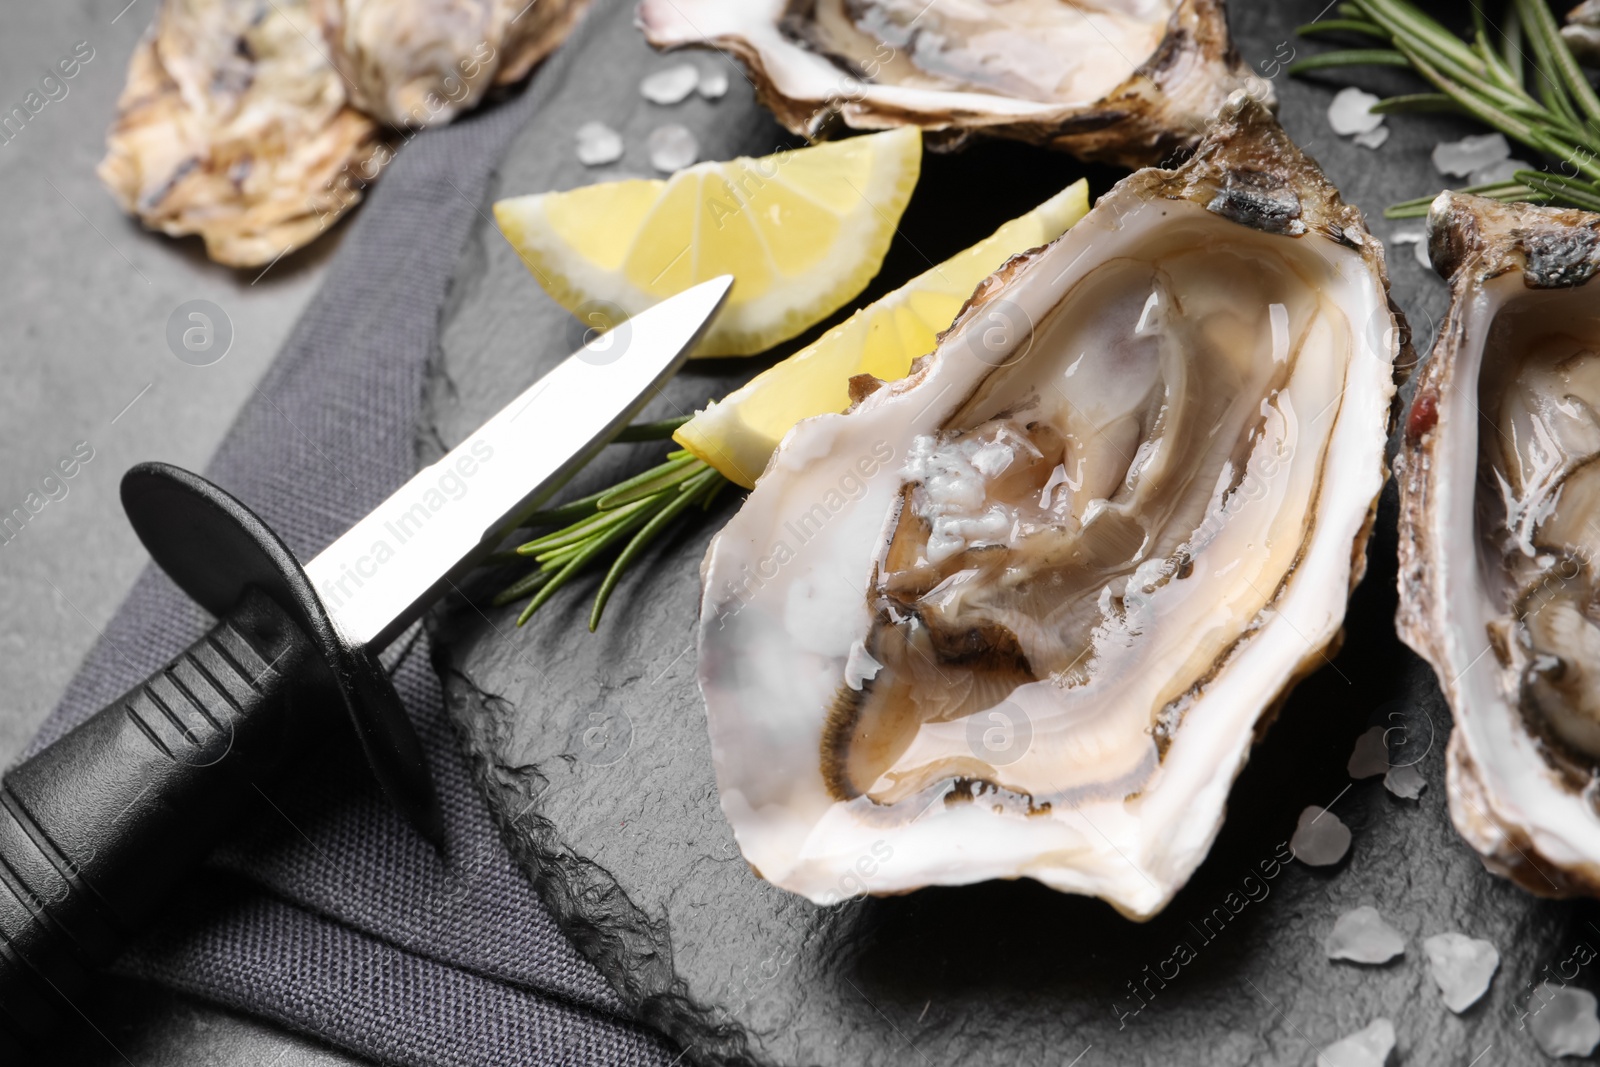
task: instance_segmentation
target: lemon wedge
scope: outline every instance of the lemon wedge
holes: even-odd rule
[[[750,355],[802,333],[856,296],[877,273],[921,171],[921,133],[915,126],[754,158],[697,164],[663,180],[634,179],[502,200],[493,206],[500,228],[548,295],[589,324],[604,328],[700,282],[726,273],[737,278],[727,305],[695,354],[699,356]]]
[[[1012,256],[1056,239],[1089,211],[1087,182],[1080,180],[1027,214],[1007,222],[992,235],[867,306],[805,348],[768,369],[718,403],[713,403],[674,433],[675,441],[736,483],[751,489],[784,435],[801,419],[829,412],[842,412],[850,405],[848,379],[863,372],[887,381],[906,376],[914,359],[933,350],[938,332],[947,329],[979,283]]]

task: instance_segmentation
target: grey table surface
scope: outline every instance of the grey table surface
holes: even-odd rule
[[[133,47],[156,11],[156,0],[83,0],[48,4],[7,4],[0,20],[0,99],[6,110],[21,101],[56,61],[84,41],[93,53],[61,97],[48,103],[21,133],[0,144],[0,309],[0,365],[6,374],[0,401],[0,512],[19,505],[79,442],[88,442],[94,456],[16,536],[0,549],[0,684],[10,696],[0,715],[0,767],[14,760],[52,706],[147,559],[122,516],[117,484],[126,467],[147,459],[202,469],[314,289],[337,234],[261,273],[231,271],[206,261],[196,239],[178,242],[148,233],[121,214],[94,175]],[[83,1007],[99,1028],[55,1062],[82,1064],[272,1064],[278,1067],[326,1067],[359,1062],[249,1019],[155,990],[118,982]],[[200,298],[223,308],[234,335],[226,356],[204,368],[179,361],[166,346],[167,319],[180,304]]]
[[[195,241],[177,242],[146,233],[119,213],[93,174],[133,47],[155,10],[156,0],[64,0],[51,4],[9,4],[0,21],[0,106],[19,102],[56,59],[86,41],[94,53],[64,98],[50,102],[19,136],[0,147],[0,245],[11,253],[0,262],[0,345],[8,388],[0,389],[0,513],[20,503],[79,441],[92,445],[94,457],[0,554],[0,680],[12,697],[0,716],[0,767],[13,760],[51,707],[146,560],[122,518],[116,487],[123,469],[140,460],[159,459],[202,469],[242,403],[248,397],[315,286],[337,233],[313,249],[287,258],[261,275],[229,271],[207,262]],[[255,1063],[283,1067],[359,1062],[249,1019],[155,990],[118,982],[85,1008],[100,1029],[56,1061],[87,1064]],[[224,309],[235,332],[230,352],[213,366],[194,367],[172,356],[165,339],[168,318],[180,303],[208,299]],[[1420,137],[1404,137],[1377,157],[1348,157],[1335,176],[1348,197],[1370,210],[1413,189],[1395,190],[1388,166],[1400,161],[1418,175],[1427,147]],[[1230,5],[1253,64],[1279,62],[1295,46],[1280,28],[1315,15],[1322,2],[1236,2]],[[1392,265],[1423,335],[1444,302],[1403,248],[1391,250]],[[1296,135],[1318,156],[1331,147],[1320,113],[1325,90],[1286,87]]]

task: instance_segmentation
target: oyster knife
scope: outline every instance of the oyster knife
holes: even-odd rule
[[[440,845],[442,830],[437,800],[419,742],[377,655],[639,413],[659,386],[679,369],[723,305],[734,279],[726,276],[693,287],[597,337],[538,381],[437,462],[424,469],[303,567],[268,525],[232,496],[195,474],[162,463],[129,469],[120,486],[124,510],[150,555],[184,591],[219,620],[211,631],[126,694],[6,774],[0,786],[0,1062],[15,1062],[16,1046],[38,1046],[75,1012],[73,997],[169,899],[265,783],[319,741],[341,703],[387,796],[426,838]]]

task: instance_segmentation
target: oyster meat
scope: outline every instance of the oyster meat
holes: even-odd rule
[[[1434,266],[1452,285],[1452,305],[1412,401],[1397,473],[1402,493],[1399,633],[1434,668],[1453,712],[1454,727],[1447,750],[1448,790],[1452,821],[1489,867],[1538,895],[1600,894],[1600,824],[1595,785],[1600,765],[1600,298],[1600,214],[1519,205],[1447,193],[1434,202],[1428,221]]]
[[[1338,636],[1380,492],[1399,338],[1378,242],[1261,105],[1239,94],[1190,162],[1176,170],[1142,170],[1118,185],[1062,239],[1011,260],[981,286],[936,350],[900,382],[856,381],[853,410],[804,421],[787,436],[741,510],[710,546],[704,569],[699,668],[724,811],[749,862],[763,878],[817,901],[1026,875],[1061,890],[1100,896],[1134,919],[1159,912],[1207,853],[1253,739],[1295,680],[1321,665]]]
[[[906,124],[921,125],[937,143],[958,141],[971,132],[993,133],[1060,147],[1081,156],[1141,167],[1197,143],[1209,118],[1232,91],[1247,84],[1266,102],[1272,89],[1240,62],[1230,43],[1221,0],[942,0],[937,5],[918,0],[641,0],[638,17],[647,37],[658,48],[703,44],[725,50],[742,61],[763,102],[794,132],[812,136],[835,113],[854,128],[877,129]]]

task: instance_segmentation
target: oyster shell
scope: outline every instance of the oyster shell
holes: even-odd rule
[[[1577,58],[1588,65],[1600,64],[1600,0],[1586,0],[1568,13],[1566,25],[1562,27],[1561,34]]]
[[[1600,818],[1594,802],[1596,768],[1600,766],[1600,566],[1600,282],[1600,215],[1499,202],[1447,193],[1435,200],[1428,221],[1434,267],[1452,284],[1452,306],[1413,397],[1397,471],[1401,492],[1399,632],[1432,665],[1453,711],[1454,727],[1447,750],[1448,790],[1453,823],[1490,868],[1538,895],[1600,894]]]
[[[760,98],[791,131],[813,137],[834,113],[855,129],[877,129],[919,124],[937,142],[953,143],[976,131],[1056,146],[1082,157],[1142,167],[1197,144],[1210,117],[1231,92],[1245,85],[1270,105],[1272,88],[1241,63],[1230,42],[1222,0],[943,0],[935,6],[920,0],[641,0],[638,17],[647,37],[658,48],[701,45],[722,49],[741,60]]]
[[[515,83],[564,39],[567,32],[587,6],[588,0],[462,0],[446,3],[430,0],[315,0],[315,14],[330,47],[329,59],[347,78],[353,105],[392,126],[417,128],[443,123],[476,106],[491,86]]]
[[[201,235],[210,258],[230,266],[257,266],[313,239],[360,199],[366,181],[376,176],[384,146],[376,123],[348,105],[342,80],[323,55],[307,0],[276,0],[268,6],[252,0],[167,0],[135,51],[98,175],[122,208],[148,226],[174,236]]]
[[[936,349],[902,382],[856,381],[854,409],[801,422],[786,438],[741,510],[712,543],[704,564],[699,666],[723,808],[747,860],[767,880],[818,901],[1026,875],[1060,890],[1100,896],[1134,919],[1159,912],[1203,858],[1219,829],[1229,787],[1288,686],[1326,661],[1356,580],[1381,486],[1399,340],[1379,243],[1262,107],[1240,95],[1186,166],[1134,173],[1056,243],[1012,259],[982,285]]]
[[[170,236],[200,235],[212,260],[234,267],[258,267],[310,242],[358,202],[394,153],[379,123],[400,126],[441,125],[477,104],[490,86],[516,81],[562,40],[588,0],[407,0],[399,4],[360,0],[164,0],[150,29],[135,50],[98,174],[124,211]]]

